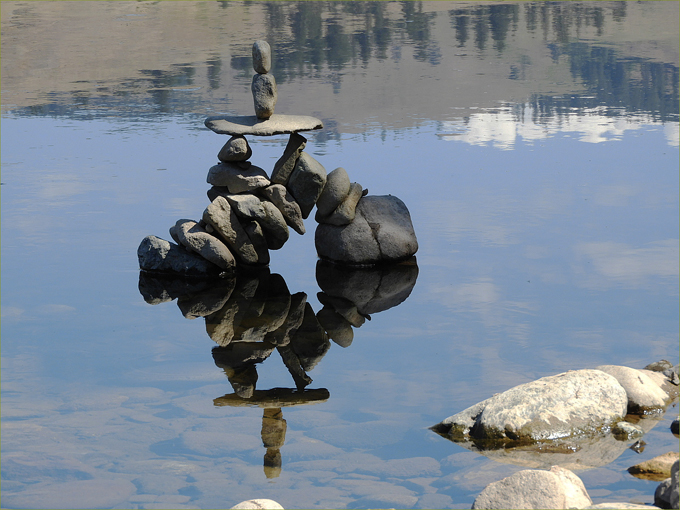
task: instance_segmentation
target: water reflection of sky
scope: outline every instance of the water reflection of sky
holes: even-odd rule
[[[281,476],[271,481],[264,476],[261,409],[214,406],[213,400],[232,390],[211,356],[212,343],[201,320],[186,320],[173,302],[150,307],[139,295],[136,247],[147,233],[164,237],[177,218],[198,216],[207,205],[205,175],[224,139],[202,129],[203,114],[214,104],[243,113],[250,107],[246,66],[238,57],[251,43],[228,34],[230,59],[204,66],[195,54],[180,59],[170,50],[140,82],[115,82],[140,91],[126,96],[86,88],[53,93],[45,83],[68,89],[70,80],[43,81],[33,105],[6,108],[7,79],[7,30],[3,34],[2,205],[2,439],[4,505],[28,508],[75,506],[74,493],[83,507],[170,508],[226,508],[251,497],[271,497],[289,508],[467,508],[483,486],[519,469],[458,448],[425,429],[443,418],[510,386],[562,371],[608,363],[639,367],[661,358],[678,362],[678,113],[657,105],[677,103],[677,61],[647,54],[644,61],[598,54],[595,68],[609,62],[651,75],[662,94],[627,102],[611,73],[603,83],[618,92],[610,103],[594,101],[586,86],[574,92],[578,105],[568,102],[573,76],[589,79],[583,64],[556,77],[552,99],[532,100],[531,78],[566,69],[516,57],[524,23],[536,23],[533,33],[571,34],[557,23],[541,24],[540,4],[477,5],[413,3],[414,11],[395,3],[373,4],[366,68],[354,35],[362,12],[326,11],[322,3],[303,3],[306,18],[290,3],[251,3],[248,29],[282,36],[281,53],[291,58],[281,69],[280,96],[289,113],[323,112],[331,134],[310,134],[307,150],[330,170],[340,165],[372,194],[395,194],[409,206],[420,246],[418,280],[408,300],[357,328],[351,347],[334,345],[309,375],[331,395],[325,403],[284,409],[287,428]],[[678,447],[665,418],[647,436],[643,455],[627,450],[611,465],[579,473],[595,502],[636,499],[651,503],[655,484],[631,478],[624,470],[634,463]],[[306,236],[294,235],[282,250],[273,253],[271,271],[282,275],[291,292],[305,292],[315,312],[319,310],[312,223]],[[478,76],[465,67],[458,78],[481,91],[500,82],[492,100],[462,94],[440,115],[410,98],[409,91],[421,85],[434,98],[430,84],[462,49],[456,66],[483,66]],[[639,19],[642,5],[583,5],[583,29],[594,42]],[[344,53],[294,53],[296,39],[286,39],[283,22],[265,25],[262,11],[284,21],[295,15],[304,42],[320,33],[346,42]],[[358,112],[371,69],[391,73],[398,65],[416,78],[402,91],[397,79],[382,84],[395,103]],[[131,3],[106,4],[131,26],[163,26],[175,6],[139,4],[144,16],[128,16]],[[285,147],[285,137],[251,140],[255,164],[270,169]],[[291,384],[286,367],[272,356],[258,367],[258,389]],[[547,61],[560,63],[594,53],[563,41],[548,52]],[[221,26],[214,4],[200,3],[205,17],[185,17],[183,29]],[[31,3],[2,21],[41,23],[40,13]],[[608,41],[619,57],[650,48]],[[542,4],[556,20],[561,3]],[[235,17],[246,4],[234,3],[224,11]],[[202,70],[212,69],[212,81],[201,82]],[[313,73],[305,84],[294,70]],[[520,87],[499,95],[510,81]]]

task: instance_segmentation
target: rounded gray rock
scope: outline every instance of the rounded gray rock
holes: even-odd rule
[[[245,137],[241,136],[232,136],[222,148],[218,154],[218,159],[223,162],[239,162],[248,160],[252,155],[252,150]]]
[[[263,40],[256,40],[253,45],[252,50],[253,67],[256,72],[260,74],[265,74],[269,72],[271,68],[271,49],[269,44]]]
[[[253,95],[255,114],[258,119],[269,119],[274,113],[276,103],[278,98],[276,82],[273,75],[269,74],[256,74],[253,78],[251,86],[251,90]]]
[[[188,248],[214,264],[225,270],[232,271],[235,267],[235,260],[233,255],[226,245],[216,237],[206,232],[199,224],[192,220],[181,219],[176,222],[177,234],[182,244]]]
[[[327,177],[326,183],[316,205],[319,216],[328,216],[345,200],[350,190],[350,180],[345,168],[339,167],[329,173]]]
[[[662,412],[670,400],[668,394],[660,388],[651,377],[642,371],[628,367],[612,365],[603,365],[595,368],[615,377],[626,392],[628,400],[628,411],[632,413],[649,412]]]
[[[255,191],[257,189],[268,186],[270,182],[265,171],[262,168],[252,165],[246,170],[239,168],[236,164],[223,162],[210,168],[206,179],[208,183],[218,187],[226,187],[232,194]]]
[[[408,210],[403,202],[395,196],[367,196],[359,199],[354,220],[349,225],[339,226],[320,223],[315,232],[315,246],[320,257],[341,264],[364,266],[397,262],[408,259],[417,252],[418,244]]]
[[[179,246],[157,237],[150,235],[143,239],[137,251],[140,269],[144,271],[173,274],[192,275],[205,275],[216,274],[222,271],[219,267],[202,257]]]

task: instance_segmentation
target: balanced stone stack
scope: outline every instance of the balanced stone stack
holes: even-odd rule
[[[417,242],[408,210],[398,198],[391,196],[366,196],[367,192],[359,183],[351,183],[347,172],[340,167],[327,174],[325,167],[304,150],[307,140],[299,132],[323,128],[322,122],[314,117],[274,114],[277,97],[276,81],[271,73],[271,50],[267,41],[255,41],[252,50],[254,75],[251,87],[255,111],[255,116],[214,116],[206,119],[205,125],[217,134],[228,134],[230,138],[218,153],[219,162],[208,170],[207,182],[213,186],[207,192],[210,203],[199,220],[180,219],[169,231],[177,246],[154,236],[145,237],[138,250],[140,268],[146,271],[187,274],[207,274],[233,271],[237,265],[268,265],[270,260],[269,250],[279,250],[289,238],[289,227],[301,235],[305,233],[304,221],[317,205],[315,218],[319,225],[314,239],[319,257],[341,264],[367,266],[409,259],[417,250]],[[270,136],[289,133],[289,139],[283,154],[274,167],[270,178],[265,170],[251,163],[252,150],[245,136]]]

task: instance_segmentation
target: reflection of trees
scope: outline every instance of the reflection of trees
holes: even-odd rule
[[[639,59],[623,58],[615,49],[593,46],[583,43],[572,43],[565,45],[551,45],[553,58],[558,59],[563,55],[569,56],[570,70],[575,80],[581,82],[588,91],[584,94],[554,97],[543,95],[535,95],[531,101],[537,116],[546,118],[573,108],[583,109],[604,106],[622,109],[628,112],[648,112],[661,120],[677,119],[678,110],[678,68],[672,65]],[[609,109],[607,115],[615,115],[618,111]]]
[[[532,98],[536,111],[545,116],[551,115],[563,106],[576,107],[607,106],[637,112],[651,112],[662,120],[673,119],[678,112],[678,70],[676,66],[629,58],[612,49],[581,42],[585,28],[600,35],[608,24],[620,22],[627,17],[627,2],[538,2],[456,5],[446,14],[457,48],[466,49],[465,53],[484,60],[491,53],[505,58],[510,69],[508,79],[525,80],[531,61],[522,53],[508,62],[508,49],[518,31],[533,33],[538,44],[546,44],[556,66],[567,61],[574,79],[588,91],[565,98],[538,94]],[[267,37],[274,49],[273,73],[280,84],[306,78],[331,85],[334,93],[341,92],[344,69],[354,66],[368,67],[373,62],[390,59],[398,62],[410,53],[415,60],[435,66],[441,64],[443,44],[433,27],[443,14],[425,11],[422,1],[404,1],[397,4],[378,1],[302,1],[289,2],[239,3],[222,2],[223,9],[264,10]],[[49,103],[12,111],[16,115],[93,117],[99,109],[109,115],[112,110],[122,110],[124,114],[139,117],[145,114],[172,113],[178,111],[203,111],[209,99],[212,107],[223,108],[230,101],[221,79],[228,72],[238,82],[249,82],[253,72],[249,40],[235,45],[228,63],[214,50],[203,62],[172,65],[168,70],[150,69],[140,71],[139,75],[104,88],[94,83],[83,83],[83,90],[50,96]],[[173,89],[200,84],[195,71],[200,65],[206,68],[208,100],[204,93],[190,95]],[[339,138],[337,131],[327,128],[320,136]]]

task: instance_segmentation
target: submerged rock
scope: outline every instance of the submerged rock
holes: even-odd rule
[[[634,465],[628,468],[628,472],[637,478],[658,481],[662,481],[670,477],[673,464],[678,461],[679,455],[677,451],[674,451],[658,456],[654,458]]]
[[[397,262],[410,258],[417,252],[418,244],[408,210],[402,201],[396,197],[390,195],[386,196],[367,196],[360,199],[356,209],[356,216],[350,224],[342,226],[331,225],[322,223],[318,225],[315,235],[315,246],[320,257],[338,263],[358,266]]]
[[[549,471],[539,470],[526,470],[517,472],[512,475],[497,482],[489,484],[477,497],[472,505],[472,509],[557,509],[582,508],[593,504],[580,478],[570,471],[554,465]]]

